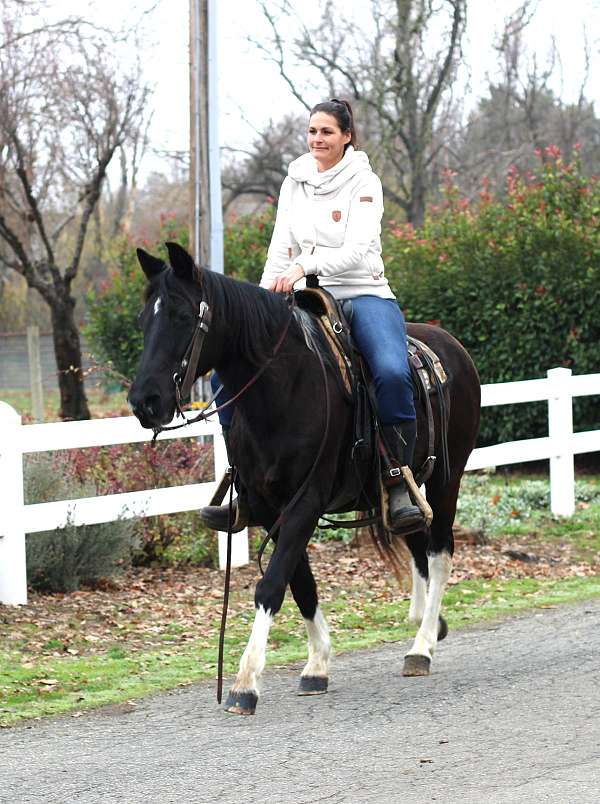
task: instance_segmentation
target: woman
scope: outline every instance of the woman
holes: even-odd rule
[[[380,240],[383,199],[381,182],[371,168],[366,153],[356,150],[356,135],[352,111],[349,102],[332,99],[315,106],[311,112],[307,136],[308,152],[291,163],[281,189],[275,226],[260,286],[276,292],[290,293],[296,284],[310,274],[317,274],[320,284],[340,300],[352,300],[351,331],[355,344],[367,362],[373,377],[379,418],[387,446],[396,465],[412,464],[416,435],[416,421],[411,377],[408,360],[404,319],[384,273]],[[405,530],[421,519],[421,512],[411,501],[403,479],[393,478],[396,485],[390,486],[390,520],[394,530]],[[228,518],[226,507],[203,509],[204,520],[213,527],[226,530]],[[230,415],[222,418],[225,435],[230,422]]]

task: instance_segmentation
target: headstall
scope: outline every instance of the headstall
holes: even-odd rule
[[[187,419],[182,408],[182,401],[189,395],[196,378],[196,374],[201,353],[205,338],[208,333],[212,319],[212,314],[209,306],[204,300],[200,302],[194,333],[183,357],[178,370],[173,375],[175,390],[177,415],[184,418],[184,423],[165,427],[160,426],[153,428],[153,445],[161,432],[178,429],[191,425],[199,421],[204,420],[232,404],[250,388],[260,377],[269,366],[277,354],[285,339],[294,315],[294,298],[293,293],[289,296],[290,308],[290,315],[274,347],[272,354],[244,386],[237,393],[222,404],[208,411],[204,410],[191,419]],[[206,408],[210,407],[221,391],[222,385],[207,403]]]

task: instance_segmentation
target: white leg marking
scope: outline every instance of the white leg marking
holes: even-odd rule
[[[412,583],[411,596],[408,618],[409,623],[416,625],[420,625],[422,621],[425,609],[427,590],[427,581],[419,572],[413,559],[411,556]]]
[[[305,622],[308,638],[308,661],[302,672],[301,676],[311,676],[328,677],[328,669],[330,654],[330,639],[327,623],[319,606],[317,606],[313,621],[305,618]]]
[[[269,611],[265,611],[261,604],[257,610],[250,638],[241,659],[238,673],[232,689],[237,692],[253,692],[258,695],[258,680],[264,668],[267,643],[270,627],[273,621],[273,617]]]
[[[429,572],[429,585],[422,622],[412,647],[407,655],[419,655],[427,657],[431,660],[433,651],[437,642],[439,616],[444,592],[452,567],[452,559],[446,551],[433,556],[429,556],[428,564]]]

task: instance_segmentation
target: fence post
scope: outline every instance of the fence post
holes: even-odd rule
[[[31,325],[27,327],[27,339],[30,383],[32,410],[33,421],[44,422],[43,392],[41,368],[39,329],[37,325]]]
[[[2,498],[2,506],[0,522],[0,603],[9,604],[27,604],[25,536],[23,529],[23,507],[24,503],[22,454],[20,444],[21,417],[14,409],[4,402],[0,402],[0,486]]]
[[[552,453],[550,460],[550,492],[552,513],[565,516],[573,515],[575,507],[574,468],[573,443],[573,418],[571,384],[572,370],[565,368],[555,368],[547,371],[547,376],[551,386],[548,401],[548,424]]]
[[[238,533],[232,535],[232,566],[236,567],[245,565],[249,563],[248,532],[246,528]],[[213,441],[215,472],[215,479],[218,481],[229,465],[225,443],[221,432],[214,434]],[[223,532],[218,532],[219,569],[225,569],[227,552],[227,534]],[[224,502],[229,500],[228,494]]]

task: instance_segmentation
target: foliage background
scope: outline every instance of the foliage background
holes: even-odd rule
[[[445,174],[441,203],[430,207],[422,228],[392,220],[385,222],[382,240],[386,273],[408,320],[438,323],[458,338],[472,355],[484,384],[542,377],[550,367],[567,366],[577,374],[599,372],[600,320],[596,312],[600,303],[600,187],[596,178],[584,176],[579,159],[565,163],[559,149],[554,146],[536,152],[537,168],[533,171],[510,170],[504,186],[498,187],[485,179],[475,200],[463,197],[452,172]],[[133,378],[141,347],[141,334],[136,325],[145,283],[131,241],[122,241],[115,258],[119,266],[110,284],[90,300],[90,324],[85,332],[98,351],[126,378]],[[225,230],[225,272],[239,279],[257,282],[262,271],[274,223],[274,207],[270,204],[260,213],[233,219]],[[484,409],[480,441],[481,445],[546,435],[545,403]],[[574,400],[576,429],[600,428],[600,411],[593,397]],[[161,241],[171,238],[186,244],[186,231],[171,219],[162,219]],[[160,241],[151,250],[162,254]]]
[[[539,169],[521,174],[514,169],[508,175],[505,198],[499,197],[485,181],[474,203],[460,196],[451,173],[446,175],[443,204],[431,209],[421,230],[391,222],[384,236],[385,270],[409,320],[434,321],[458,337],[472,355],[484,384],[544,377],[547,369],[564,365],[580,375],[600,370],[597,345],[600,337],[600,322],[596,313],[600,299],[599,262],[600,254],[600,190],[597,179],[583,176],[578,159],[567,165],[556,147],[550,147],[538,153]],[[546,435],[545,403],[484,409],[480,444]],[[584,398],[576,401],[575,414],[579,429],[597,429],[600,425],[600,414],[596,400]]]

